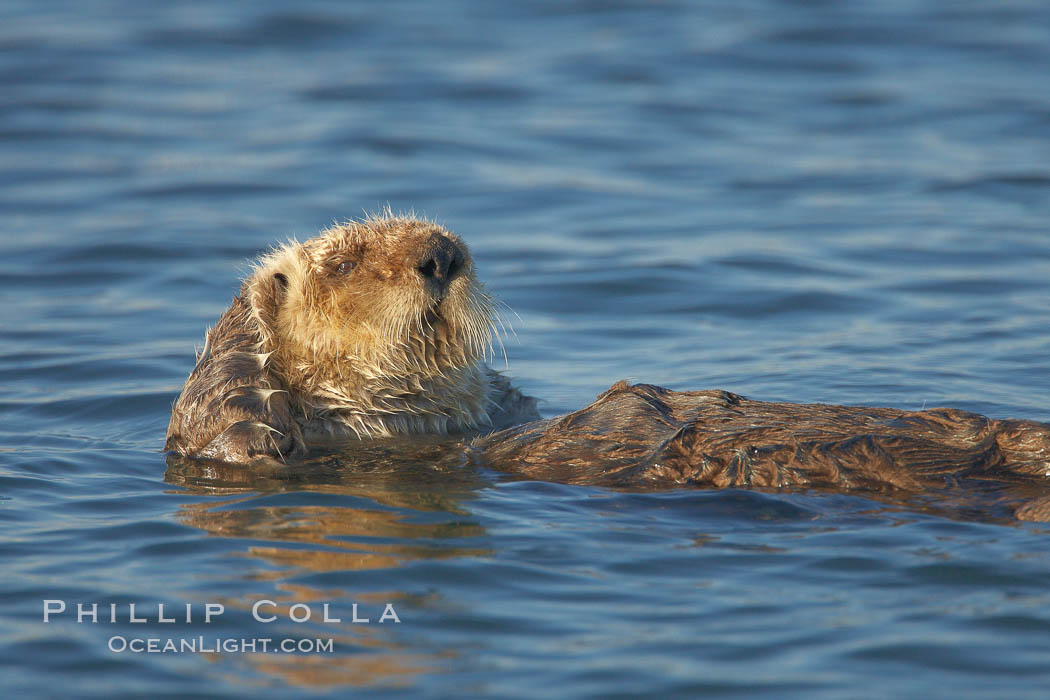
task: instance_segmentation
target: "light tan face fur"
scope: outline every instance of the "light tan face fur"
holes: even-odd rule
[[[341,424],[357,435],[383,435],[405,432],[440,432],[474,428],[487,422],[488,377],[482,358],[491,345],[492,304],[475,277],[473,262],[465,245],[453,234],[430,222],[384,216],[335,226],[303,244],[290,243],[263,258],[248,283],[248,295],[270,363],[300,399],[307,418],[317,418],[319,431],[339,436]],[[445,290],[421,273],[420,262],[434,233],[448,238],[462,253]]]

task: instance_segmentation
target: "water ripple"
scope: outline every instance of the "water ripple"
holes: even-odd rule
[[[1015,521],[995,488],[926,498],[738,490],[636,494],[507,479],[468,469],[460,449],[428,444],[407,461],[380,443],[291,474],[263,474],[220,465],[166,461],[161,449],[171,403],[194,362],[194,348],[237,290],[249,258],[292,235],[303,239],[332,221],[389,205],[434,216],[465,236],[489,288],[515,311],[509,371],[549,414],[576,409],[622,376],[685,388],[724,388],[757,398],[960,408],[1050,421],[1050,313],[1047,309],[1050,98],[1042,69],[1050,58],[1046,3],[848,3],[543,0],[514,4],[397,0],[383,5],[255,2],[140,7],[123,0],[98,3],[8,1],[0,25],[0,504],[4,573],[0,589],[0,675],[10,696],[283,697],[363,690],[378,696],[580,697],[841,696],[1041,697],[1047,679],[1047,526]],[[112,636],[332,637],[335,654],[116,654],[106,647]],[[41,622],[43,599],[157,608],[222,603],[227,613],[211,624]],[[401,625],[292,623],[286,615],[294,603],[338,607],[396,605]],[[274,600],[281,620],[263,626],[249,612],[255,600]]]

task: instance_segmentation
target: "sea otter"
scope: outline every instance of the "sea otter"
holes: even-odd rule
[[[207,333],[204,348],[173,409],[165,448],[176,453],[241,463],[260,457],[294,460],[305,455],[310,447],[353,439],[417,433],[441,434],[482,432],[539,418],[535,400],[512,387],[504,376],[486,366],[484,356],[492,338],[493,304],[476,277],[468,247],[452,233],[430,222],[387,214],[331,227],[306,243],[291,242],[262,257],[227,311]]]
[[[757,402],[723,391],[676,392],[649,385],[616,384],[585,409],[559,418],[541,420],[533,400],[484,363],[492,332],[493,304],[478,280],[468,248],[458,237],[436,224],[388,213],[333,226],[305,243],[292,242],[261,258],[227,311],[207,334],[205,346],[173,410],[165,449],[182,455],[236,463],[266,460],[293,463],[314,448],[362,439],[424,433],[467,436],[472,460],[490,468],[553,481],[631,488],[706,487],[807,487],[919,491],[957,479],[1010,480],[1041,484],[1050,481],[1050,425],[1022,420],[995,420],[952,408],[913,412],[884,408]]]

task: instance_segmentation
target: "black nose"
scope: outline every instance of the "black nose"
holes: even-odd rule
[[[436,285],[442,294],[449,283],[464,265],[465,257],[463,250],[453,241],[440,233],[433,233],[425,244],[418,268],[425,281]]]

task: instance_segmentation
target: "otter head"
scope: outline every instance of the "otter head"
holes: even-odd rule
[[[448,422],[447,428],[472,426],[485,420],[486,376],[482,359],[491,342],[492,304],[476,277],[468,247],[453,234],[433,223],[388,214],[334,226],[307,242],[287,244],[262,259],[243,289],[260,332],[262,351],[272,353],[271,364],[293,390],[306,397],[314,410],[372,414],[379,420],[384,414],[396,424],[399,414],[423,420],[420,430],[444,432],[442,421]],[[356,428],[359,433],[417,432],[410,426],[408,430]]]

